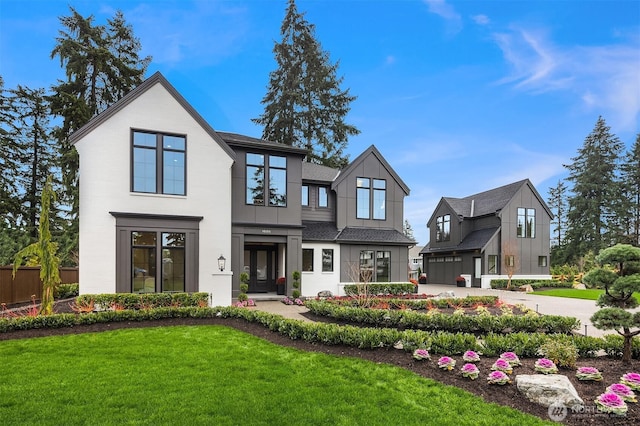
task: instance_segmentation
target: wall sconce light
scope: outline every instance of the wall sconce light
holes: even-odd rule
[[[218,259],[218,266],[220,270],[220,271],[224,271],[225,267],[226,261],[225,257],[221,254],[221,255]]]

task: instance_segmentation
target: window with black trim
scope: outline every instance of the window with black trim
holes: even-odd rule
[[[381,179],[374,179],[359,177],[356,180],[356,219],[365,219],[386,220],[386,181]]]
[[[538,266],[541,267],[547,267],[547,256],[539,256],[538,259]]]
[[[246,153],[246,203],[254,205],[286,206],[287,198],[287,161],[286,157],[251,153]]]
[[[302,252],[302,270],[306,272],[309,272],[314,270],[313,263],[313,254],[314,250],[312,249],[303,249]]]
[[[535,238],[535,209],[531,208],[517,208],[517,237],[524,238]]]
[[[498,264],[499,264],[497,255],[488,255],[488,273],[491,274],[498,274]]]
[[[326,187],[320,186],[322,187],[318,187],[318,207],[323,208],[327,208],[328,206],[328,188]]]
[[[334,250],[332,249],[322,249],[322,272],[333,272],[333,256]]]
[[[152,132],[132,131],[132,171],[131,188],[132,192],[155,193],[173,195],[186,195],[186,136],[174,135]]]
[[[185,233],[179,232],[131,231],[131,273],[132,293],[171,292],[185,292]],[[158,267],[157,258],[162,258]],[[156,273],[160,267],[160,274]]]
[[[449,214],[445,215],[439,216],[436,219],[436,242],[449,241],[450,239],[450,215]]]
[[[362,250],[360,253],[359,262],[360,282],[390,282],[391,278],[391,272],[390,268],[391,262],[391,251],[384,251]]]

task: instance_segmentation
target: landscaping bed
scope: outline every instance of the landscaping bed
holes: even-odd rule
[[[458,363],[453,371],[444,371],[437,366],[438,355],[432,355],[432,359],[419,361],[413,358],[411,352],[390,348],[383,348],[366,350],[344,345],[325,345],[298,339],[293,340],[256,322],[251,322],[238,318],[172,318],[168,319],[141,321],[129,321],[98,323],[67,328],[19,330],[0,334],[0,339],[26,338],[66,334],[103,331],[124,328],[157,326],[214,324],[229,326],[265,339],[277,344],[307,351],[313,351],[340,356],[349,356],[358,357],[378,363],[385,363],[397,366],[444,383],[458,387],[480,396],[487,401],[515,408],[548,420],[548,410],[525,399],[517,390],[515,384],[501,386],[488,384],[485,379],[496,357],[482,357],[478,365],[480,373],[479,379],[473,380],[462,377],[458,368],[464,364],[461,356],[457,355],[452,356]],[[575,376],[575,370],[560,370],[560,374],[566,375],[572,383],[588,409],[594,410],[593,400],[609,385],[618,382],[622,375],[631,371],[640,372],[640,362],[636,360],[629,366],[623,366],[620,360],[606,357],[578,359],[578,366],[590,366],[598,368],[603,373],[603,380],[599,382],[580,382]],[[573,425],[599,424],[624,425],[640,423],[640,411],[637,403],[630,403],[627,417],[616,417],[592,412],[575,415],[570,414],[563,423]],[[535,358],[521,358],[523,366],[515,367],[513,377],[518,374],[537,374],[534,369]],[[56,311],[61,313],[71,311],[68,300],[56,303]],[[330,321],[325,316],[321,321]]]

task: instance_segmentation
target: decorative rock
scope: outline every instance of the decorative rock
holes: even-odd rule
[[[444,291],[446,292],[442,292],[435,296],[437,298],[455,298],[455,293],[452,291]]]
[[[583,406],[584,402],[579,396],[573,385],[566,376],[557,374],[550,374],[546,375],[517,375],[515,381],[517,388],[525,397],[532,402],[548,407],[553,404],[562,404],[567,407]]]
[[[533,286],[526,284],[528,285],[523,285],[519,287],[519,290],[528,293],[530,293],[534,291],[532,287]]]
[[[321,298],[328,298],[333,297],[333,296],[332,292],[328,290],[326,290],[318,292],[318,297]]]
[[[579,283],[575,284],[573,286],[574,289],[579,289],[583,290],[587,288],[586,287],[585,284]]]

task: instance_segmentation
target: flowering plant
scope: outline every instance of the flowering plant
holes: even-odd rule
[[[505,352],[500,355],[500,358],[506,360],[512,367],[514,366],[518,366],[522,365],[517,355],[513,352]]]
[[[630,372],[623,375],[620,379],[620,383],[624,384],[628,386],[633,390],[636,391],[640,391],[640,374],[634,372]]]
[[[466,281],[464,277],[460,276],[459,276],[455,278],[456,282],[462,282]]]
[[[294,300],[294,304],[301,306],[303,306],[304,305],[304,301],[302,299],[298,298],[297,298]]]
[[[627,405],[624,401],[620,396],[616,394],[611,392],[607,392],[602,394],[598,396],[594,402],[599,408],[602,412],[615,414],[622,415],[626,414],[628,409]]]
[[[490,384],[494,384],[503,385],[508,383],[512,383],[508,375],[501,371],[492,371],[487,378],[488,383]]]
[[[255,301],[252,299],[247,299],[249,300],[242,301],[238,301],[233,304],[234,307],[252,307],[256,306]]]
[[[513,370],[511,366],[507,360],[500,358],[499,359],[495,361],[491,368],[492,370],[499,371],[509,374],[511,374]]]
[[[581,367],[577,369],[576,377],[580,380],[587,381],[591,380],[592,381],[602,381],[602,375],[600,371],[596,368],[592,367]]]
[[[276,282],[276,284],[280,285],[285,284],[286,280],[286,278],[284,277],[279,277]]]
[[[456,361],[450,357],[444,356],[438,360],[438,367],[444,369],[451,371],[456,365]]]
[[[554,362],[548,359],[544,358],[540,358],[535,362],[534,366],[535,370],[544,374],[554,374],[558,372],[557,367]]]
[[[471,363],[466,363],[461,369],[461,370],[463,377],[466,377],[472,379],[470,380],[475,380],[479,375],[479,371],[476,365]]]
[[[416,349],[413,353],[413,358],[417,359],[418,360],[423,360],[425,359],[430,360],[430,356],[427,350],[425,349]]]
[[[480,358],[479,354],[474,351],[470,350],[467,350],[463,355],[463,360],[466,362],[477,362],[481,359]]]
[[[621,397],[624,401],[633,402],[637,402],[635,394],[631,388],[624,384],[618,383],[613,384],[606,388],[606,393],[614,393]]]
[[[294,301],[288,297],[285,296],[281,302],[287,305],[293,305],[294,303]]]

